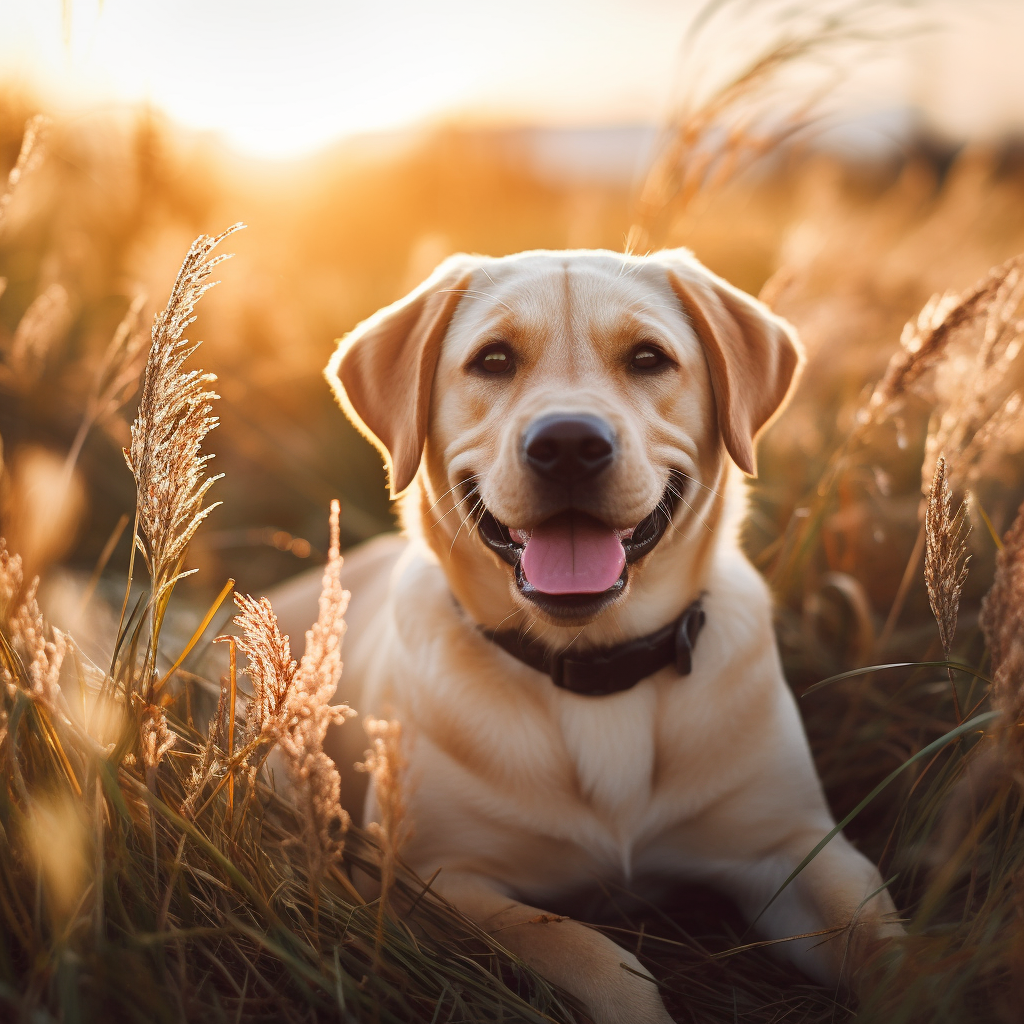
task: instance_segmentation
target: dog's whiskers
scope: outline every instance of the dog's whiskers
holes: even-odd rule
[[[534,623],[531,620],[521,625],[517,637],[517,642],[522,643],[525,639],[526,636],[532,628]]]
[[[473,475],[455,484],[438,497],[427,510],[428,513],[433,511],[437,504],[463,484],[478,480],[478,475]],[[475,486],[470,489],[470,493],[476,489]]]
[[[494,633],[498,631],[504,623],[506,621],[513,616],[520,612],[520,609],[514,607],[497,625],[494,629]]]
[[[582,635],[586,628],[584,625],[584,628],[579,631],[573,639],[566,644],[562,649],[561,653],[563,654],[567,653],[572,646]]]
[[[452,507],[446,512],[442,514],[439,518],[435,520],[434,525],[436,527],[449,515],[454,511],[456,511],[461,505],[475,496],[477,492],[474,490],[469,492],[466,496],[453,503]]]
[[[451,544],[449,552],[449,557],[452,553],[456,542],[461,532],[467,521],[471,520],[475,514],[478,508],[483,506],[482,498],[478,497],[477,501],[471,510],[468,516],[462,519]],[[467,498],[477,494],[473,490]]]
[[[679,498],[686,506],[697,518],[708,531],[710,533],[714,532],[703,517],[681,494]]]
[[[696,479],[695,477],[687,476],[687,480],[708,491],[718,497],[722,498],[723,496],[720,492]]]

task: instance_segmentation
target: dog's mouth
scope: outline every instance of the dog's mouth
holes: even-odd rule
[[[539,524],[530,532],[508,527],[481,505],[478,514],[478,531],[483,542],[513,568],[516,586],[522,595],[553,617],[577,619],[591,616],[616,599],[625,590],[630,566],[655,549],[671,522],[686,479],[674,473],[662,498],[652,512],[631,529],[616,529],[593,516],[576,509],[565,510]]]

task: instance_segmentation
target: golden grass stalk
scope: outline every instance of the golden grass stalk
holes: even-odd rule
[[[234,620],[242,633],[237,645],[246,655],[253,692],[247,708],[247,734],[250,743],[265,739],[274,741],[283,753],[302,815],[313,877],[319,877],[327,866],[341,858],[350,818],[340,803],[341,778],[332,760],[322,749],[328,728],[356,714],[348,705],[332,705],[342,667],[340,653],[345,627],[344,616],[349,596],[340,583],[342,560],[340,552],[339,502],[331,503],[329,555],[323,578],[318,618],[306,635],[305,651],[297,666],[291,656],[289,638],[281,634],[271,602],[235,594],[240,613]]]
[[[26,589],[21,557],[9,552],[4,538],[0,538],[0,631],[4,638],[0,659],[0,679],[11,692],[20,677],[26,681],[30,692],[54,711],[63,703],[59,680],[62,665],[68,649],[68,640],[60,631],[47,628],[35,596],[39,581],[36,577]]]
[[[966,506],[962,503],[956,514],[952,514],[952,493],[947,477],[947,464],[944,456],[939,455],[925,508],[925,559],[924,574],[930,606],[938,628],[945,659],[949,660],[956,629],[961,595],[967,576],[970,557],[967,553],[966,536],[970,529],[966,513]],[[958,723],[963,720],[952,669],[948,669],[956,719]]]
[[[70,325],[71,315],[70,299],[65,288],[58,283],[53,283],[37,296],[24,312],[16,328],[11,344],[4,376],[6,381],[23,390],[35,383],[42,372],[48,354],[56,342],[62,338]]]
[[[156,769],[165,755],[175,744],[178,736],[169,729],[164,709],[151,705],[144,711],[140,725],[140,734],[143,763],[147,769]]]
[[[996,267],[965,292],[933,295],[915,318],[904,325],[899,346],[890,359],[885,372],[853,415],[853,427],[843,443],[832,455],[815,491],[813,512],[798,525],[789,554],[802,550],[802,538],[815,530],[841,479],[855,461],[869,452],[873,433],[879,426],[889,426],[911,395],[936,401],[935,373],[944,370],[951,354],[967,349],[975,370],[962,372],[957,386],[971,395],[971,426],[965,425],[963,415],[954,414],[962,429],[934,433],[927,442],[921,477],[931,484],[939,441],[949,442],[945,475],[957,486],[970,477],[967,469],[982,454],[984,437],[991,438],[1016,405],[1004,386],[997,392],[998,400],[984,398],[981,385],[994,381],[986,366],[999,367],[998,373],[1005,375],[1008,360],[1015,358],[1020,347],[1011,336],[1017,325],[1008,310],[1018,300],[1024,256],[1015,257]],[[875,648],[881,650],[889,643],[925,549],[925,529],[923,525]],[[778,586],[795,568],[791,561],[780,557],[772,576]]]
[[[8,176],[5,189],[0,195],[0,234],[2,234],[5,224],[7,213],[17,189],[26,174],[39,163],[42,156],[46,135],[51,125],[50,119],[42,115],[35,115],[26,124],[18,157]]]
[[[1015,284],[1024,260],[1024,256],[1017,256],[992,270],[974,286],[959,294],[949,292],[931,297],[914,320],[907,322],[900,339],[900,347],[890,360],[885,373],[873,391],[860,419],[878,422],[891,414],[895,406],[917,387],[926,373],[936,367],[960,332],[970,330],[987,321],[995,303],[997,310],[1004,304],[997,301],[1009,282]]]
[[[948,454],[951,482],[954,487],[973,485],[986,456],[1006,448],[1009,434],[1018,420],[1021,404],[1021,355],[1024,328],[1018,315],[1024,292],[1024,256],[1018,256],[995,268],[988,277],[988,299],[977,313],[970,328],[954,341],[937,371],[935,391],[939,406],[928,434],[922,473],[927,473],[941,451]]]
[[[997,555],[993,585],[982,602],[980,622],[991,658],[992,702],[1003,714],[1003,727],[1012,738],[1017,749],[1024,749],[1024,626],[1024,504],[1022,504],[1012,525],[1004,537],[1003,547]]]
[[[249,741],[268,736],[281,727],[289,695],[294,685],[297,663],[291,656],[289,637],[281,634],[270,600],[264,597],[259,600],[236,593],[234,599],[240,613],[232,620],[242,633],[237,642],[238,648],[246,655],[248,664],[247,671],[251,684],[252,692],[246,708],[246,734]]]
[[[402,773],[406,765],[401,749],[402,730],[400,721],[372,718],[368,718],[364,723],[365,730],[372,743],[372,748],[366,751],[364,761],[355,767],[371,775],[378,820],[368,825],[367,830],[377,838],[381,856],[381,913],[383,913],[394,880],[399,851],[405,837],[405,818],[406,808],[403,791]]]
[[[931,609],[937,623],[944,654],[948,660],[956,629],[961,592],[967,577],[970,557],[967,553],[966,538],[970,528],[966,515],[966,507],[963,503],[956,514],[952,514],[952,493],[947,477],[946,457],[939,455],[925,510],[925,527],[926,535],[924,575]]]
[[[365,720],[364,728],[373,745],[366,751],[364,761],[356,766],[371,775],[379,820],[368,829],[383,839],[385,845],[396,853],[401,844],[406,810],[401,779],[406,763],[401,751],[402,729],[400,721],[372,718]]]
[[[208,280],[214,268],[229,256],[211,256],[212,251],[228,236],[243,226],[238,223],[216,237],[200,236],[191,246],[178,273],[166,308],[155,317],[140,406],[131,430],[132,441],[124,456],[135,478],[137,491],[137,526],[134,543],[144,557],[151,578],[149,668],[154,671],[161,624],[171,589],[183,575],[182,564],[189,544],[200,524],[219,502],[204,507],[205,494],[219,477],[207,477],[205,467],[212,455],[199,455],[204,438],[219,423],[211,405],[217,394],[207,388],[216,376],[200,371],[183,371],[183,366],[200,345],[184,339],[184,331],[194,320],[194,306],[213,284]]]
[[[118,325],[96,370],[92,387],[88,396],[84,415],[65,462],[65,474],[70,476],[86,439],[92,427],[105,421],[127,402],[137,387],[142,364],[145,333],[139,329],[142,310],[147,298],[140,293],[132,301]]]
[[[694,16],[679,55],[682,80],[678,99],[655,147],[655,155],[643,184],[626,244],[627,251],[642,251],[662,245],[669,212],[682,217],[699,196],[708,196],[797,135],[806,134],[822,124],[827,114],[827,101],[849,65],[850,48],[884,44],[895,36],[893,14],[912,5],[881,0],[830,0],[814,5],[793,5],[777,0],[755,6],[743,0],[707,0]],[[757,39],[748,59],[736,62],[736,52],[743,39]],[[806,74],[798,81],[792,72],[799,67]],[[817,74],[809,86],[806,76]]]

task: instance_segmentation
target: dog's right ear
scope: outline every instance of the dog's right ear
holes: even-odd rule
[[[380,451],[387,465],[391,497],[395,497],[413,481],[419,466],[428,427],[430,395],[440,347],[459,302],[471,279],[476,262],[461,253],[444,261],[429,278],[408,295],[371,316],[342,339],[324,373],[347,417]]]

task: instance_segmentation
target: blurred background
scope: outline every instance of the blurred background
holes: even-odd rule
[[[779,644],[833,811],[842,819],[897,769],[912,767],[865,805],[845,831],[880,867],[913,932],[871,1021],[1020,1020],[1024,859],[1017,782],[1024,689],[978,626],[1002,537],[1024,497],[1024,260],[1024,160],[1024,6],[1017,0],[543,0],[356,3],[343,0],[0,0],[0,535],[43,580],[44,614],[98,664],[109,665],[127,576],[136,488],[124,458],[154,314],[163,308],[191,240],[244,220],[187,335],[205,341],[188,365],[217,373],[219,427],[206,439],[219,505],[197,532],[162,635],[167,666],[194,633],[208,641],[226,628],[229,601],[203,620],[229,576],[252,594],[324,560],[329,500],[340,497],[346,547],[394,527],[379,457],[337,409],[321,374],[337,339],[460,249],[498,256],[536,247],[600,247],[641,253],[686,244],[713,270],[760,297],[799,328],[809,359],[794,401],[763,438],[743,541],[775,592]],[[832,1022],[849,1019],[834,994],[802,983],[751,946],[735,913],[707,893],[626,921],[638,936],[669,935],[659,954],[644,948],[679,1019]],[[164,954],[140,959],[136,928],[97,946],[91,926],[70,946],[62,923],[55,944],[0,958],[1,998],[50,975],[49,1004],[76,1021],[74,977],[95,978],[98,998],[151,999],[173,1014]],[[923,581],[923,505],[940,451],[946,453],[955,509],[966,494],[971,562],[950,650],[942,648]],[[1019,725],[1005,780],[983,744],[944,747],[954,723],[988,706],[984,672],[998,678],[992,703]],[[196,644],[180,669],[190,737],[194,704],[201,723],[221,693],[207,643]],[[148,840],[133,877],[119,845],[103,878],[128,894],[148,932]],[[1000,630],[1020,636],[1020,603],[1003,595]],[[35,891],[35,931],[43,904],[37,882],[7,882],[7,894]],[[50,734],[32,747],[49,766]],[[1002,577],[1021,566],[1011,544]],[[971,670],[938,672],[950,657]],[[149,584],[136,562],[135,593]]]
[[[1024,246],[1024,66],[1019,58],[1024,9],[1013,0],[971,4],[725,0],[701,6],[688,0],[573,0],[364,4],[300,0],[286,5],[258,0],[0,0],[0,174],[15,167],[29,117],[50,118],[0,221],[0,435],[3,444],[2,529],[36,572],[60,565],[87,578],[101,562],[123,574],[130,531],[116,533],[135,497],[123,457],[134,400],[81,429],[109,341],[136,296],[143,331],[162,307],[191,239],[245,221],[189,336],[206,341],[193,363],[219,375],[221,427],[210,437],[221,502],[193,543],[189,562],[202,570],[187,582],[198,602],[235,577],[241,591],[258,591],[324,556],[328,500],[341,496],[344,542],[350,545],[392,526],[380,460],[339,413],[320,374],[338,337],[419,282],[445,256],[460,249],[498,255],[534,248],[688,245],[715,271],[766,300],[800,327],[811,357],[799,397],[767,439],[747,543],[763,569],[776,565],[785,531],[852,422],[864,387],[881,375],[907,321],[933,292],[962,289]],[[927,409],[903,421],[828,511],[819,552],[785,593],[804,623],[824,573],[847,573],[861,589],[832,616],[857,616],[881,630],[915,541]],[[1015,444],[1008,442],[980,497],[996,530],[1005,528],[1020,496]],[[847,665],[864,637],[836,622],[839,650],[825,642],[819,660]],[[925,613],[923,586],[904,598]]]

